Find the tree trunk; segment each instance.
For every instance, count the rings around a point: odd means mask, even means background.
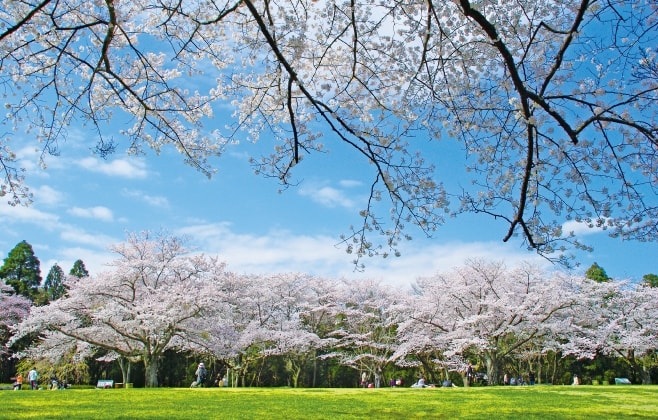
[[[292,384],[293,388],[298,388],[299,378],[301,372],[301,368],[293,364],[293,366],[291,370],[291,376]]]
[[[644,358],[639,360],[635,357],[635,353],[633,349],[631,349],[626,352],[625,358],[630,365],[634,372],[636,372],[640,375],[641,381],[643,385],[647,385],[651,384],[650,368],[646,362],[648,356],[644,356]]]
[[[130,381],[131,364],[130,360],[124,357],[119,357],[117,361],[120,367],[122,374],[122,379],[124,384],[124,388]]]
[[[312,351],[313,357],[313,366],[312,381],[312,385],[311,385],[314,389],[317,385],[317,373],[318,367],[317,352],[318,351],[314,350]]]
[[[647,363],[649,356],[645,355],[639,360],[635,357],[635,353],[633,349],[629,349],[626,355],[626,358],[629,363],[634,371],[639,373],[641,379],[642,385],[647,385],[651,384],[650,365],[651,364]]]
[[[643,363],[640,368],[640,372],[642,384],[645,385],[651,385],[652,383],[650,366],[644,363]]]
[[[158,387],[158,377],[157,377],[159,366],[159,357],[149,354],[144,356],[145,378],[145,387]]]
[[[551,383],[553,385],[557,384],[557,380],[558,362],[558,353],[554,351],[553,356],[552,364]]]
[[[488,383],[490,385],[497,385],[499,382],[498,378],[499,372],[497,353],[494,351],[485,351],[483,355],[485,360],[485,364],[487,369]]]

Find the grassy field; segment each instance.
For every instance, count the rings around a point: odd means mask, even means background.
[[[5,419],[283,419],[411,419],[415,418],[504,419],[511,418],[534,419],[634,418],[658,418],[658,386],[536,386],[532,387],[507,387],[412,389],[407,388],[357,389],[306,389],[250,388],[226,389],[214,388],[192,389],[185,388],[131,389],[78,389],[54,391],[0,391],[0,418]]]

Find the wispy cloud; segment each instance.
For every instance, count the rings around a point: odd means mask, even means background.
[[[340,207],[351,209],[355,208],[356,204],[354,200],[347,195],[343,189],[340,189],[329,186],[310,183],[307,185],[301,186],[298,191],[301,196],[308,197],[313,201],[323,206],[331,208]]]
[[[108,162],[94,157],[88,157],[77,162],[79,166],[89,171],[100,173],[110,176],[114,176],[133,179],[138,178],[145,178],[148,174],[145,163],[141,160],[137,159],[116,159]]]
[[[39,160],[43,153],[39,149],[32,147],[24,147],[15,151],[18,161],[19,166],[24,169],[31,176],[41,176],[46,175],[39,166]]]
[[[155,207],[169,207],[169,202],[167,198],[163,196],[158,196],[150,195],[144,192],[139,190],[123,189],[121,193],[126,197],[135,198],[148,204]]]
[[[63,198],[63,194],[60,192],[46,185],[43,185],[33,190],[34,197],[34,201],[40,204],[52,205],[61,202]]]
[[[80,217],[87,218],[95,219],[108,222],[113,220],[113,215],[112,211],[108,208],[103,206],[97,206],[93,207],[87,208],[74,207],[68,210],[69,214]]]
[[[107,251],[86,247],[64,247],[57,250],[56,258],[51,258],[47,260],[41,261],[42,278],[54,264],[58,264],[67,274],[73,266],[74,262],[79,259],[83,261],[90,274],[95,275],[108,269],[107,264],[118,257],[112,254],[109,250]],[[113,243],[114,241],[109,242]]]
[[[260,274],[283,272],[303,272],[320,276],[354,279],[361,278],[370,278],[398,285],[408,285],[414,282],[420,277],[430,276],[463,265],[468,258],[481,258],[489,260],[504,260],[508,266],[513,267],[523,262],[530,261],[542,266],[549,264],[546,260],[503,243],[491,242],[462,243],[458,242],[438,243],[431,241],[405,244],[401,249],[402,257],[391,257],[384,259],[380,257],[363,259],[366,266],[364,271],[356,271],[352,261],[354,257],[346,253],[343,247],[339,246],[336,238],[318,235],[296,235],[284,230],[272,231],[265,235],[258,235],[234,232],[231,225],[226,223],[211,223],[188,226],[180,229],[174,233],[181,235],[185,234],[192,238],[198,248],[207,254],[216,255],[228,263],[228,269],[234,272]]]
[[[4,202],[0,202],[0,221],[10,224],[13,223],[27,223],[50,229],[59,222],[59,217],[55,214],[42,211],[33,206],[28,207],[18,206],[11,206]]]
[[[118,242],[116,238],[111,237],[93,232],[91,232],[75,227],[66,225],[61,227],[60,234],[60,238],[71,243],[93,247],[94,249],[106,251],[109,246]],[[123,238],[119,240],[125,240]]]
[[[364,184],[363,183],[363,182],[356,180],[340,180],[339,183],[340,186],[346,188],[350,188],[359,187]]]
[[[54,263],[58,263],[63,268],[77,259],[83,259],[88,268],[93,267],[95,273],[102,269],[104,264],[114,258],[107,250],[109,245],[122,241],[123,237],[116,238],[90,231],[62,222],[58,214],[39,210],[34,206],[27,207],[13,206],[0,202],[0,224],[6,227],[3,232],[4,236],[0,238],[0,242],[7,251],[19,241],[25,239],[32,244],[41,259],[41,268],[43,277]],[[53,239],[48,240],[54,235],[69,244],[73,244],[74,248],[70,248],[63,244],[53,247]],[[35,228],[39,231],[38,235],[26,235],[26,232],[30,232],[30,226]],[[42,253],[48,255],[47,259],[42,257]],[[96,214],[104,211],[96,210]],[[86,209],[80,209],[83,213]]]
[[[568,234],[572,232],[577,236],[591,235],[605,231],[604,227],[596,226],[591,227],[586,223],[572,220],[565,222],[562,226],[562,230],[564,234]]]

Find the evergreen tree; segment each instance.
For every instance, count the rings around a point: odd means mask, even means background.
[[[0,269],[0,277],[5,283],[13,288],[17,294],[27,297],[33,301],[38,294],[38,289],[42,280],[40,273],[40,261],[35,255],[30,244],[24,240],[15,246],[4,260],[4,264]]]
[[[652,287],[658,287],[658,275],[654,274],[645,274],[643,277],[642,282],[646,285]]]
[[[54,264],[51,268],[45,280],[44,284],[44,288],[47,295],[49,301],[53,301],[58,299],[66,293],[66,288],[63,281],[65,275],[62,269],[58,264]]]
[[[69,274],[78,278],[88,277],[89,273],[86,268],[84,262],[80,259],[79,259],[75,261],[73,266],[70,271]]]
[[[611,279],[607,274],[605,270],[595,262],[588,269],[585,274],[586,277],[599,283],[609,282]]]

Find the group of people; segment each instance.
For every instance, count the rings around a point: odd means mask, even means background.
[[[28,373],[27,378],[28,381],[32,390],[36,390],[40,388],[38,388],[38,381],[39,375],[36,369],[32,368]],[[10,378],[14,381],[13,384],[13,390],[21,390],[23,383],[23,376],[18,372],[15,378]]]
[[[376,368],[374,375],[374,382],[370,382],[368,376],[366,372],[362,372],[360,384],[362,388],[381,388],[381,377],[382,373],[380,368]],[[392,383],[391,386],[395,386]]]
[[[521,375],[516,377],[512,376],[511,377],[505,372],[503,380],[504,385],[508,385],[512,386],[519,385],[535,385],[535,375],[531,370],[528,374],[528,380],[526,383]]]
[[[40,390],[39,384],[39,380],[40,376],[36,368],[32,368],[27,375],[27,380],[29,384],[31,390]],[[47,388],[53,390],[70,388],[70,384],[58,379],[54,374],[52,374],[49,382]],[[17,372],[16,376],[11,378],[13,382],[13,390],[23,390],[23,375]]]

